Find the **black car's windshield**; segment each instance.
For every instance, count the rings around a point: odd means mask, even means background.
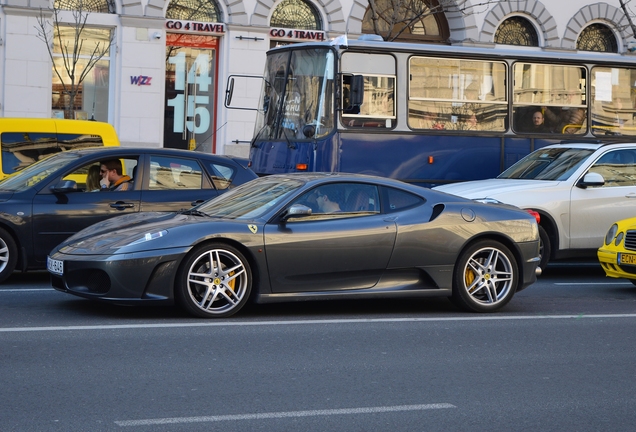
[[[0,182],[0,190],[18,192],[23,191],[30,187],[34,186],[46,179],[49,175],[65,166],[81,156],[76,153],[66,152],[62,152],[43,159],[6,178]]]
[[[547,148],[538,150],[528,155],[500,174],[497,178],[506,179],[526,179],[545,180],[562,181],[568,179],[576,170],[595,150],[589,149],[561,147],[557,148]]]
[[[295,179],[268,177],[253,180],[196,207],[196,210],[207,214],[212,217],[219,217],[233,219],[247,219],[258,218],[280,202],[303,185],[304,183]]]

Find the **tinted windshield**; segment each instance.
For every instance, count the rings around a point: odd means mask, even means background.
[[[293,179],[285,179],[270,177],[266,177],[251,181],[200,205],[195,209],[214,217],[220,217],[232,219],[247,219],[258,218],[287,197],[303,185],[303,182]]]
[[[65,166],[74,160],[78,159],[80,156],[75,153],[63,152],[65,153],[59,153],[41,160],[29,166],[15,174],[6,178],[0,182],[0,190],[19,192],[35,185],[46,179],[49,175]]]
[[[500,174],[497,178],[508,179],[527,179],[546,180],[563,181],[570,177],[573,173],[595,150],[563,147],[565,148],[547,148],[538,150],[528,155]]]
[[[334,55],[329,48],[309,48],[305,49],[270,53],[267,59],[264,81],[255,129],[256,136],[261,139],[307,139],[324,136],[330,132],[334,125],[333,121]]]

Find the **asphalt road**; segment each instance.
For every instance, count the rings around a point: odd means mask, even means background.
[[[605,278],[597,266],[550,266],[539,282],[518,294],[502,312],[488,315],[461,313],[445,299],[368,301],[309,302],[250,306],[234,318],[219,320],[194,319],[173,308],[139,308],[104,305],[50,290],[45,273],[16,274],[0,288],[0,431],[184,431],[201,430],[244,431],[566,431],[631,430],[636,422],[636,371],[635,363],[636,288],[630,282]]]

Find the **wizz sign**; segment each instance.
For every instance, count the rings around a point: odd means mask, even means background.
[[[138,75],[140,76],[132,76],[130,77],[132,86],[133,85],[140,85],[138,86],[145,85],[151,85],[151,81],[152,77],[148,76]]]

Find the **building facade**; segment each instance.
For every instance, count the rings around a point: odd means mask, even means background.
[[[279,44],[331,39],[345,34],[354,39],[365,33],[380,33],[384,38],[419,43],[444,43],[452,50],[453,45],[486,45],[509,44],[534,46],[549,50],[585,50],[613,52],[628,56],[635,47],[632,29],[618,1],[570,0],[555,2],[532,0],[423,0],[421,10],[404,9],[399,16],[421,15],[408,26],[382,21],[382,11],[390,7],[388,0],[374,0],[378,15],[374,18],[368,0],[171,0],[0,0],[0,117],[65,117],[93,119],[114,124],[123,145],[185,148],[247,157],[255,119],[253,111],[225,109],[224,98],[228,77],[232,75],[261,75],[267,50]],[[83,47],[69,67],[78,16],[86,18],[86,25],[82,31]],[[258,88],[235,89],[234,97],[253,107],[257,106]],[[54,34],[55,22],[62,31]]]

